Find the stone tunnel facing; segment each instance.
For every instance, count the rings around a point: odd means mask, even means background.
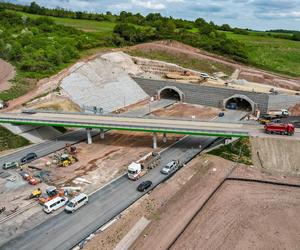
[[[181,97],[179,93],[175,90],[170,88],[165,88],[167,89],[163,89],[160,93],[160,99],[169,99],[174,100],[181,101]]]
[[[225,107],[228,109],[233,109],[245,111],[249,111],[247,112],[253,111],[252,109],[252,105],[248,101],[244,99],[239,97],[234,97],[236,98],[232,98],[227,101]]]

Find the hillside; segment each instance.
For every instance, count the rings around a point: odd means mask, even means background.
[[[274,72],[296,77],[300,77],[300,42],[289,40],[294,36],[290,34],[278,34],[258,32],[251,32],[229,28],[233,31],[224,31],[224,25],[220,26],[207,22],[202,18],[192,21],[164,17],[156,13],[145,16],[122,11],[119,16],[110,13],[102,14],[97,14],[81,12],[74,12],[61,9],[48,9],[33,3],[29,6],[0,3],[0,30],[1,34],[0,41],[0,57],[14,65],[17,72],[12,89],[0,92],[0,99],[11,100],[24,94],[35,87],[38,80],[53,75],[62,69],[75,62],[81,57],[109,47],[124,47],[159,40],[175,40],[206,51],[229,58],[238,62],[254,66]],[[184,60],[181,65],[209,72],[219,70],[230,74],[232,70],[225,66],[208,61]],[[167,55],[162,53],[154,55],[158,59],[176,62],[178,58],[171,58]],[[285,39],[275,38],[282,35]],[[143,56],[143,52],[138,55]]]
[[[224,34],[230,39],[239,42],[244,45],[244,49],[245,57],[244,62],[259,68],[275,72],[284,75],[298,77],[300,76],[300,42],[292,40],[293,33],[256,32],[251,32],[242,30],[234,31],[225,31],[219,30],[219,33]],[[98,34],[103,39],[113,38],[114,28],[118,23],[116,18],[109,18],[113,21],[102,21],[70,18],[48,17],[58,24],[73,27],[81,30]],[[22,12],[18,12],[26,16],[36,19],[42,16],[42,15],[33,14]],[[199,32],[199,28],[195,27],[191,29],[187,29],[188,33],[196,34]],[[187,43],[194,46],[198,44],[198,47],[203,47],[209,51],[214,52],[209,49],[209,47],[197,43],[195,44],[191,44],[187,41]],[[180,42],[185,42],[183,38],[179,36],[177,38],[172,35],[172,39],[182,41]],[[144,27],[139,25],[135,24],[135,27]],[[214,51],[219,54],[223,54],[222,52]]]
[[[237,34],[230,32],[226,32],[226,35],[228,38],[236,40],[245,44],[245,51],[248,58],[249,64],[256,66],[256,67],[283,74],[298,77],[300,76],[300,41],[294,41],[286,39],[281,39],[266,35],[259,35],[259,36],[255,33],[247,35]]]

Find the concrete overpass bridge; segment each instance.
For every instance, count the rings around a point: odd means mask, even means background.
[[[87,131],[87,135],[88,143],[92,143],[91,130],[94,129],[100,129],[100,137],[104,140],[104,131],[108,129],[111,130],[122,130],[146,132],[153,133],[154,148],[156,148],[157,142],[157,133],[162,133],[164,136],[164,140],[166,140],[166,134],[174,134],[197,135],[203,136],[226,137],[230,138],[237,137],[246,137],[253,133],[257,133],[262,130],[262,126],[238,123],[216,122],[212,121],[208,122],[193,120],[183,120],[147,118],[122,117],[120,116],[104,116],[80,114],[43,113],[36,113],[32,114],[28,113],[0,113],[0,123],[21,124],[45,126],[56,126],[80,128],[85,128]]]

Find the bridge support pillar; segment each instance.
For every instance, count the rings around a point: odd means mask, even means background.
[[[157,134],[155,131],[153,134],[153,149],[156,149],[157,147]]]
[[[100,129],[100,139],[103,140],[105,136],[105,134],[104,129]]]
[[[167,138],[166,133],[163,133],[163,143],[167,143]]]
[[[92,144],[92,140],[91,131],[93,129],[88,128],[86,129],[87,133],[87,142],[88,144]]]

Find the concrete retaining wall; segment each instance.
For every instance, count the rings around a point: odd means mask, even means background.
[[[270,95],[269,98],[269,104],[268,106],[269,110],[276,109],[287,109],[291,107],[297,105],[295,104],[300,103],[300,96],[294,95],[295,96],[287,95]]]
[[[269,95],[267,94],[252,92],[243,91],[231,89],[222,88],[218,88],[196,84],[178,83],[179,82],[151,80],[149,79],[133,78],[148,95],[153,96],[157,94],[159,90],[167,86],[173,86],[181,90],[184,94],[184,101],[193,104],[197,104],[210,106],[215,107],[222,107],[223,103],[223,100],[228,98],[234,95],[245,95],[256,103],[263,113],[267,112],[268,109]]]
[[[262,138],[254,137],[250,138],[252,149],[252,157],[253,165],[259,168],[266,170],[280,172],[290,174],[300,174],[300,154],[299,156],[300,148],[300,140],[291,140],[290,138],[286,138],[283,136],[279,138]]]

